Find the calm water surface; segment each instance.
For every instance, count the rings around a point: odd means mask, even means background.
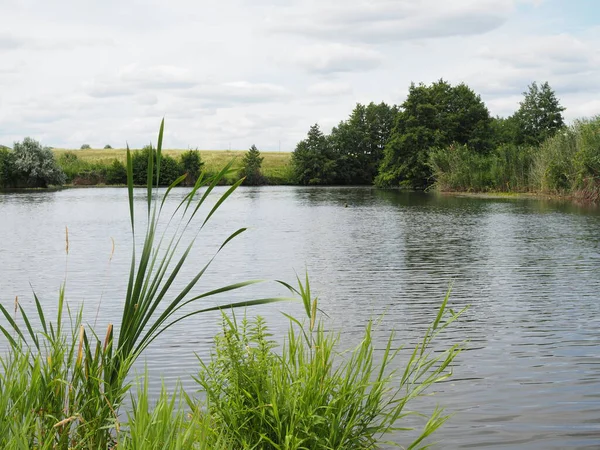
[[[434,315],[451,281],[453,308],[472,305],[464,317],[447,335],[448,343],[468,339],[468,350],[460,356],[452,381],[439,385],[434,399],[455,414],[438,436],[443,442],[437,448],[518,448],[527,449],[600,448],[600,213],[596,210],[534,200],[478,199],[378,191],[368,188],[316,188],[272,187],[240,189],[222,208],[202,233],[187,274],[199,269],[226,236],[241,226],[250,227],[217,258],[197,292],[246,279],[262,278],[292,281],[307,268],[323,308],[331,317],[330,327],[341,330],[344,344],[355,344],[367,319],[385,314],[376,334],[382,345],[391,329],[398,332],[397,344],[415,343]],[[126,284],[131,242],[125,189],[108,188],[0,194],[0,302],[11,307],[17,294],[25,308],[32,308],[30,282],[49,310],[55,306],[58,287],[67,273],[67,295],[70,306],[84,304],[86,320],[103,330],[108,322],[118,321]],[[218,315],[199,316],[165,334],[144,356],[156,391],[162,378],[171,386],[179,377],[190,390],[195,388],[190,376],[199,368],[195,354],[206,358],[218,326]],[[278,337],[287,326],[281,311],[303,314],[298,304],[278,304],[251,310],[265,316]],[[275,283],[267,283],[217,300],[226,301],[285,294]],[[70,254],[65,258],[64,226],[69,226]],[[145,202],[144,191],[135,192],[140,215]],[[181,198],[186,191],[180,190],[173,196]],[[113,238],[116,245],[110,260]]]

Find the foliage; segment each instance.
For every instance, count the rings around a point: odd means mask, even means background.
[[[506,118],[496,117],[491,119],[491,132],[494,149],[504,144],[512,144],[516,145],[516,138],[518,131],[518,124],[514,115]]]
[[[151,153],[153,156],[153,166],[155,171],[154,176],[157,174],[157,151],[151,146],[147,146],[140,150],[134,152],[132,157],[133,165],[133,174],[134,184],[139,185],[143,185],[147,183],[147,176],[149,156]],[[166,155],[161,155],[161,163],[160,170],[159,185],[164,186],[168,186],[184,174],[183,166],[173,157]]]
[[[533,166],[533,178],[536,184],[536,188],[544,192],[564,194],[571,193],[578,197],[590,201],[600,201],[600,116],[592,119],[578,121],[572,126],[563,130],[547,140],[542,144],[535,156]]]
[[[304,302],[309,323],[303,324],[291,316],[288,335],[282,350],[272,341],[264,321],[259,317],[252,324],[245,319],[240,323],[223,315],[223,334],[217,337],[211,362],[203,365],[197,380],[206,394],[206,405],[198,404],[191,409],[197,413],[205,408],[219,436],[225,435],[232,448],[291,449],[376,449],[388,433],[402,429],[399,420],[422,414],[406,409],[430,387],[450,376],[450,365],[460,352],[460,344],[451,345],[444,351],[433,352],[430,347],[433,339],[460,315],[446,312],[446,298],[435,321],[411,353],[403,370],[390,369],[402,349],[393,349],[394,335],[390,335],[379,364],[374,362],[373,323],[369,322],[359,345],[344,358],[339,357],[339,337],[325,330],[323,322],[317,319],[317,299],[312,299],[308,279],[305,284],[299,283],[299,290],[293,289]],[[441,409],[435,408],[420,434],[406,448],[414,448],[448,419]]]
[[[245,177],[244,184],[255,186],[264,184],[265,180],[261,172],[261,166],[264,158],[260,156],[260,151],[253,144],[245,155],[243,161],[243,167],[240,173],[240,176]]]
[[[81,150],[90,149],[91,149],[91,146],[88,144],[82,144],[80,148]]]
[[[15,156],[11,149],[5,148],[0,148],[0,188],[15,187],[16,179],[15,160]]]
[[[103,149],[112,149],[112,146],[108,144],[104,146]]]
[[[127,184],[127,171],[125,166],[122,162],[115,158],[112,163],[106,168],[106,176],[105,180],[106,184],[115,185]]]
[[[23,185],[29,187],[46,187],[49,185],[62,185],[66,179],[65,174],[57,164],[51,149],[47,147],[42,147],[40,143],[28,137],[21,142],[15,142],[14,147],[14,164],[15,176],[18,185]]]
[[[94,161],[87,161],[80,159],[76,152],[68,151],[59,155],[57,163],[59,167],[62,169],[66,176],[65,181],[77,185],[91,185],[104,183],[105,181],[107,171],[107,167],[101,163]]]
[[[534,81],[523,94],[524,98],[514,116],[516,127],[515,143],[519,145],[539,145],[549,138],[555,135],[557,131],[564,127],[564,120],[561,113],[566,109],[561,106],[559,101],[555,93],[546,81],[539,86]]]
[[[333,129],[329,138],[336,158],[336,184],[372,184],[374,179],[377,174],[385,146],[389,139],[398,110],[396,106],[391,107],[384,103],[378,105],[371,103],[366,106],[357,104],[347,121],[341,121],[338,126]]]
[[[321,132],[319,125],[315,124],[310,129],[306,139],[298,143],[292,155],[292,164],[295,180],[298,184],[307,185],[331,184],[336,178],[336,164],[335,157],[328,140],[325,135]]]
[[[441,79],[430,86],[412,84],[407,98],[401,106],[393,132],[384,152],[384,156],[376,182],[377,186],[388,187],[400,186],[411,188],[426,188],[430,183],[431,170],[428,161],[429,150],[433,148],[444,148],[454,143],[467,145],[479,153],[486,153],[491,148],[491,120],[489,112],[480,97],[464,84],[453,86]]]
[[[512,144],[503,144],[487,154],[482,154],[474,151],[465,145],[452,145],[446,148],[433,150],[429,156],[436,188],[443,191],[474,191],[478,192],[499,191],[525,192],[531,189],[530,173],[532,162],[532,150],[528,148],[518,147]]]
[[[184,173],[188,173],[185,182],[186,185],[190,186],[195,184],[202,170],[204,163],[198,150],[189,150],[182,153],[180,158],[180,162],[182,166]]]

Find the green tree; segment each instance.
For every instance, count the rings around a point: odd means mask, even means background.
[[[336,184],[372,184],[382,159],[385,146],[389,139],[398,110],[396,106],[391,107],[384,103],[379,104],[371,103],[366,106],[357,104],[347,121],[341,121],[338,126],[333,129],[329,139],[336,158]]]
[[[261,166],[264,158],[260,156],[260,151],[253,144],[245,155],[243,161],[243,167],[241,171],[241,176],[246,178],[245,179],[244,183],[248,185],[260,185],[264,184],[265,180],[261,172]]]
[[[85,144],[81,145],[80,149],[83,150],[87,149],[91,149],[91,146],[88,144]]]
[[[187,150],[181,154],[180,162],[182,166],[183,172],[187,174],[186,180],[183,183],[188,186],[193,186],[196,182],[202,170],[204,163],[201,158],[200,152],[197,150]]]
[[[495,148],[504,144],[516,144],[517,128],[518,126],[515,114],[506,118],[500,117],[495,117],[491,119],[491,130],[493,146]]]
[[[318,124],[314,124],[310,129],[305,140],[300,141],[297,145],[292,155],[292,165],[296,182],[303,185],[318,185],[331,184],[336,178],[336,164],[335,157],[332,151],[330,143],[326,136],[322,133]]]
[[[14,142],[14,164],[17,180],[16,184],[31,187],[48,187],[48,185],[61,185],[65,183],[66,177],[62,169],[58,166],[53,151],[48,147],[42,147],[40,143],[32,138],[26,137],[22,142]]]
[[[112,149],[112,146],[108,144],[104,146],[104,149]]]
[[[15,177],[16,177],[14,162],[14,153],[7,147],[2,146],[0,149],[0,188],[10,187],[14,187],[16,181]]]
[[[555,93],[550,86],[548,82],[544,82],[540,86],[534,81],[523,94],[525,98],[520,102],[520,106],[515,114],[515,118],[517,125],[517,130],[515,143],[519,145],[539,145],[548,138],[554,136],[558,130],[564,127],[564,121],[562,113],[566,109],[560,105],[560,102]]]
[[[398,186],[421,189],[427,187],[431,182],[431,168],[427,159],[431,148],[443,148],[453,143],[467,145],[477,153],[485,153],[491,148],[492,142],[490,113],[480,97],[464,84],[452,86],[443,79],[429,86],[422,84],[411,84],[408,95],[397,116],[395,126],[389,141],[385,148],[384,155],[376,181],[377,186],[388,187]]]

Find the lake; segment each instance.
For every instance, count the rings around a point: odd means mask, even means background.
[[[244,225],[250,227],[221,253],[198,288],[207,290],[246,279],[262,278],[292,282],[307,269],[314,292],[319,295],[321,308],[329,315],[328,326],[340,331],[343,345],[356,344],[368,318],[382,318],[375,335],[382,347],[390,330],[397,330],[396,344],[414,345],[432,319],[452,282],[451,308],[471,307],[449,331],[443,344],[467,340],[467,350],[460,355],[451,381],[438,385],[432,399],[455,414],[436,436],[442,441],[438,448],[516,448],[525,449],[600,448],[600,210],[538,199],[486,199],[375,190],[371,188],[327,188],[267,187],[239,189],[221,208],[201,234],[185,275],[197,272],[227,235]],[[119,320],[129,268],[131,241],[126,189],[96,188],[48,192],[0,193],[0,300],[11,311],[17,294],[23,307],[32,311],[31,284],[49,310],[55,309],[58,287],[67,276],[67,300],[73,309],[84,303],[84,318],[103,334],[107,324]],[[146,352],[144,361],[152,378],[152,390],[159,390],[161,378],[171,387],[179,377],[189,389],[196,389],[190,378],[199,368],[196,354],[203,359],[209,354],[214,334],[219,330],[219,314],[209,314],[192,319],[169,331]],[[294,302],[253,308],[248,314],[262,314],[279,338],[288,325],[280,311],[302,315],[302,307]],[[276,283],[270,282],[221,298],[222,302],[286,294]],[[136,189],[136,207],[142,216],[146,192]],[[188,190],[176,190],[168,207],[172,207]],[[65,256],[65,225],[69,230],[69,256]]]

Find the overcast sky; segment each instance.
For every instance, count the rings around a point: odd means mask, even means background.
[[[165,146],[170,148],[245,149],[254,144],[264,150],[291,150],[315,121],[326,131],[349,114],[356,102],[402,103],[411,81],[429,83],[443,77],[452,83],[465,82],[481,95],[493,115],[511,115],[530,81],[549,81],[564,105],[567,119],[600,114],[600,3],[596,0],[227,0],[212,1],[188,0],[0,0],[0,145],[31,136],[50,146],[76,148],[83,144],[140,147],[155,139],[161,117],[166,119]]]

